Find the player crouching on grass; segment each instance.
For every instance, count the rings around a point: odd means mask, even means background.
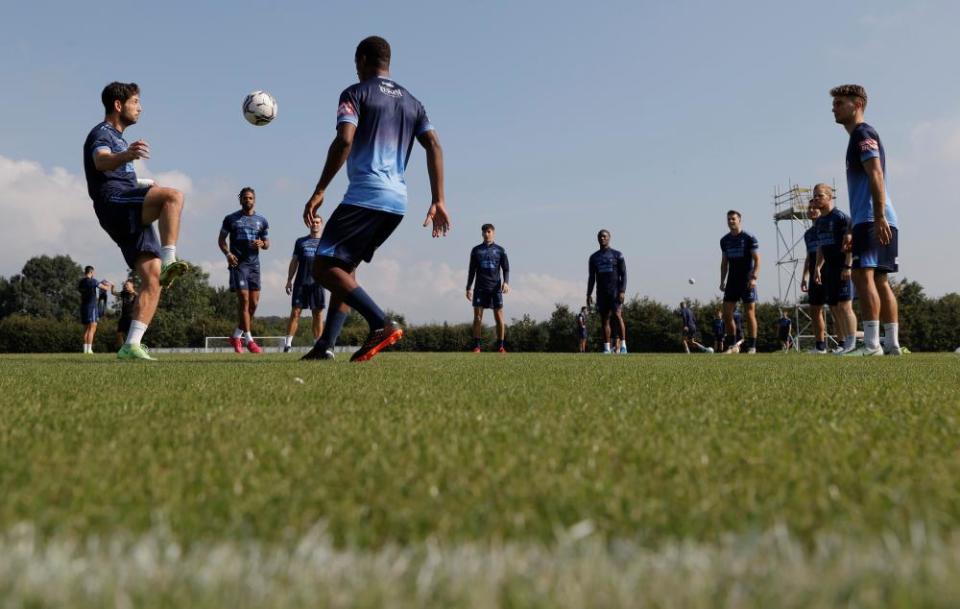
[[[465,296],[472,303],[474,312],[473,323],[473,352],[481,353],[483,312],[486,307],[493,309],[496,326],[498,352],[505,353],[505,326],[503,308],[503,295],[509,293],[509,262],[505,249],[494,242],[495,234],[494,226],[488,223],[481,227],[483,242],[471,250]],[[471,289],[476,277],[476,290]]]
[[[176,248],[184,199],[180,191],[150,183],[143,186],[137,179],[132,161],[149,158],[149,145],[141,139],[129,144],[123,138],[124,129],[136,124],[142,111],[138,84],[114,82],[102,89],[101,100],[105,109],[105,119],[90,131],[84,144],[84,168],[88,189],[99,223],[120,248],[128,267],[136,270],[141,280],[141,288],[125,343],[118,352],[118,360],[154,360],[140,342],[157,309],[161,289],[168,287],[190,267],[187,263],[176,259]],[[152,224],[157,221],[159,229],[159,241]]]
[[[337,134],[330,146],[322,173],[314,192],[304,207],[303,221],[309,227],[323,201],[326,189],[346,161],[349,184],[343,200],[329,218],[316,253],[314,276],[332,295],[324,332],[303,359],[332,359],[334,344],[352,306],[369,324],[369,334],[363,345],[350,359],[354,362],[366,361],[402,338],[404,330],[390,319],[356,281],[356,268],[362,262],[370,262],[374,254],[401,222],[407,207],[407,192],[404,173],[415,139],[425,148],[432,198],[424,226],[432,222],[432,237],[445,236],[451,227],[443,193],[443,159],[439,140],[422,104],[407,90],[389,77],[391,48],[384,38],[372,36],[360,42],[356,49],[354,59],[359,82],[341,92],[337,114]]]

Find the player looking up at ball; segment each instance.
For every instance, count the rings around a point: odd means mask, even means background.
[[[842,125],[850,135],[846,156],[847,187],[850,203],[851,229],[843,247],[852,253],[852,278],[859,298],[864,336],[864,346],[846,354],[855,356],[898,355],[902,353],[898,339],[898,305],[895,293],[889,284],[888,275],[898,271],[898,219],[886,188],[885,150],[876,130],[863,120],[868,94],[861,85],[849,84],[831,88],[832,110],[836,122]],[[884,322],[885,342],[880,346],[879,325]]]
[[[737,325],[733,316],[734,310],[738,301],[743,303],[749,327],[749,331],[746,345],[747,353],[755,353],[757,335],[756,302],[757,298],[756,287],[759,272],[760,258],[757,238],[741,229],[741,213],[731,209],[727,214],[728,234],[721,239],[720,245],[722,252],[720,290],[724,292],[723,305],[726,334],[726,353],[736,353],[741,350],[736,339]]]
[[[495,227],[488,223],[481,227],[483,242],[471,250],[465,296],[472,303],[474,312],[473,321],[473,352],[481,352],[483,311],[487,308],[493,309],[496,326],[498,352],[505,353],[505,326],[503,308],[503,295],[509,293],[509,262],[505,249],[494,242],[495,234]],[[476,277],[475,291],[472,288]]]
[[[588,279],[586,304],[589,308],[593,303],[593,291],[595,283],[597,290],[597,310],[600,315],[603,332],[604,344],[603,353],[611,353],[611,317],[616,325],[621,338],[619,353],[627,353],[625,325],[622,315],[622,308],[625,297],[627,278],[626,264],[622,253],[610,247],[611,233],[604,229],[598,232],[597,237],[600,248],[590,256],[588,263]]]
[[[175,257],[184,198],[179,190],[151,184],[139,186],[133,163],[136,159],[149,159],[150,148],[146,141],[138,140],[129,145],[123,137],[124,130],[138,122],[142,110],[138,84],[114,82],[102,89],[101,100],[105,109],[105,119],[90,131],[84,144],[84,167],[89,196],[94,201],[94,210],[101,226],[120,248],[127,265],[136,271],[141,280],[141,288],[125,343],[118,352],[118,359],[154,360],[141,345],[141,340],[156,311],[161,289],[169,286],[190,267]],[[159,240],[153,227],[152,222],[158,222]]]
[[[361,41],[355,51],[354,60],[359,82],[341,92],[337,114],[337,133],[329,148],[323,171],[312,195],[304,207],[303,220],[309,226],[324,200],[326,189],[345,162],[350,183],[342,201],[329,218],[317,251],[313,276],[332,294],[325,331],[303,359],[327,359],[351,307],[364,317],[369,327],[369,334],[361,348],[352,355],[351,361],[360,362],[368,360],[403,337],[403,330],[396,322],[387,319],[383,311],[357,282],[355,272],[361,262],[370,262],[375,252],[396,229],[407,210],[407,191],[404,175],[415,139],[425,149],[432,199],[423,226],[432,223],[432,237],[444,237],[451,227],[444,200],[442,151],[439,140],[422,104],[408,91],[390,77],[391,46],[382,37],[372,36]]]
[[[323,287],[313,279],[313,272],[316,250],[319,245],[323,222],[319,216],[315,216],[311,223],[309,234],[296,240],[291,260],[288,269],[288,277],[285,288],[287,294],[291,296],[291,308],[284,348],[284,352],[289,352],[297,329],[302,309],[306,307],[310,308],[313,322],[312,327],[314,342],[320,337],[323,327],[322,313],[325,307],[325,299]]]
[[[241,209],[224,217],[218,239],[218,245],[221,251],[226,257],[228,268],[230,290],[236,293],[238,308],[238,326],[229,340],[236,353],[242,353],[244,345],[250,353],[261,353],[262,350],[252,337],[251,326],[258,304],[261,290],[259,252],[270,248],[268,234],[269,224],[265,218],[255,212],[256,196],[254,189],[249,186],[242,188],[238,196]]]
[[[816,346],[807,352],[813,354],[827,354],[826,339],[826,327],[824,310],[825,296],[823,285],[815,280],[818,256],[818,248],[816,220],[820,217],[820,210],[815,199],[811,199],[807,212],[807,216],[813,224],[804,232],[804,238],[806,254],[800,287],[802,292],[807,292],[810,318],[812,322]]]
[[[816,184],[811,202],[819,208],[819,215],[815,224],[817,244],[816,264],[814,270],[813,284],[822,286],[824,301],[829,307],[832,315],[838,340],[841,344],[837,351],[840,355],[856,350],[856,318],[852,306],[851,264],[852,253],[843,251],[843,243],[850,228],[850,217],[835,207],[833,188],[826,184]]]

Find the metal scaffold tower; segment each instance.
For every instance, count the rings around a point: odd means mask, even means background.
[[[804,295],[800,288],[806,251],[804,232],[812,225],[807,216],[807,207],[813,188],[803,187],[795,184],[785,189],[776,186],[773,196],[774,213],[773,217],[777,236],[777,255],[776,262],[778,281],[778,304],[793,318],[796,340],[793,347],[799,351],[801,341],[814,339],[811,333],[811,320],[807,304],[800,301]]]

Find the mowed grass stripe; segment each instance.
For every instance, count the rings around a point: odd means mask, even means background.
[[[655,544],[676,538],[712,542],[729,533],[787,526],[800,541],[837,529],[853,536],[906,531],[912,522],[947,533],[960,521],[960,451],[960,358],[948,354],[857,360],[792,356],[544,355],[386,354],[367,364],[300,362],[293,356],[166,356],[159,365],[120,365],[110,356],[7,356],[0,358],[0,530],[29,521],[44,535],[148,531],[160,519],[180,542],[252,539],[273,543],[295,538],[322,521],[336,544],[359,548],[423,541],[552,541],[558,531],[588,519],[599,536]]]

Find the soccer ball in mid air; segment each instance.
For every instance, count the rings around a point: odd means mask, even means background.
[[[691,278],[688,279],[688,283],[691,285],[695,284],[695,279],[691,277]]]
[[[278,109],[277,103],[274,97],[270,94],[261,90],[257,90],[248,94],[244,99],[242,108],[244,117],[249,123],[258,126],[262,126],[269,123],[276,117]]]

